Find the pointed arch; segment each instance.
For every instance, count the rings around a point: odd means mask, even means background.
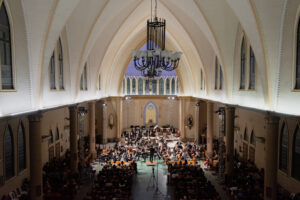
[[[125,78],[123,78],[123,94],[125,94]]]
[[[58,44],[58,54],[59,70],[59,89],[63,90],[64,88],[64,72],[63,57],[63,52],[61,40],[59,37]]]
[[[0,89],[5,90],[9,90],[14,89],[13,71],[12,56],[11,35],[9,18],[7,12],[6,8],[4,3],[1,4],[0,15],[0,29],[1,33],[0,38],[0,46],[3,48],[0,48],[0,53],[1,65],[0,63],[1,74],[0,81],[1,79],[0,87],[1,85]]]
[[[126,85],[127,95],[131,94],[130,93],[130,79],[131,78],[127,77],[127,87]]]
[[[150,101],[147,102],[144,108],[143,119],[144,125],[146,125],[148,123],[147,118],[147,112],[149,111],[153,114],[155,111],[155,122],[151,122],[156,124],[160,123],[158,121],[158,110],[157,106],[154,102],[150,100]],[[152,117],[154,117],[153,115]]]
[[[145,94],[148,95],[149,93],[149,79],[146,79],[145,82]]]
[[[59,130],[57,126],[56,130],[55,141],[58,141],[60,137]]]
[[[9,180],[11,178],[15,175],[14,158],[14,142],[13,133],[10,125],[8,125],[5,132],[4,137],[4,155],[5,173],[5,180]]]
[[[255,139],[254,131],[252,129],[250,137],[250,144],[255,145],[256,144]]]
[[[152,94],[156,95],[157,93],[157,79],[153,79],[152,82]]]
[[[299,125],[297,125],[297,126],[294,133],[293,142],[293,150],[292,167],[292,175],[295,179],[300,180],[300,147],[300,134]]]
[[[170,93],[170,80],[168,77],[166,80],[166,94],[169,95]]]
[[[53,142],[53,134],[51,129],[50,128],[49,137],[48,143],[49,145],[53,144],[54,140]]]
[[[172,90],[171,88],[171,94],[174,95],[175,93],[175,78],[172,78],[171,84],[172,88],[171,86]]]
[[[246,65],[245,67],[246,61],[246,52],[245,41],[245,37],[243,37],[241,46],[240,63],[240,89],[245,89],[245,69]]]
[[[296,70],[295,77],[296,75],[295,80],[295,89],[300,89],[300,20],[298,20],[297,33],[297,41],[296,46],[297,44],[296,51],[296,68],[295,72]]]
[[[138,94],[141,95],[143,94],[143,80],[144,79],[140,78],[138,80]]]
[[[132,94],[136,94],[136,78],[133,78],[132,81]]]
[[[23,121],[21,121],[18,128],[18,170],[19,172],[25,169],[26,167],[26,138],[24,126],[22,122]]]
[[[163,78],[160,78],[159,81],[159,95],[164,95],[164,82]]]
[[[250,47],[250,62],[249,77],[249,90],[254,90],[255,88],[255,69],[256,65],[255,60],[255,56],[251,46]]]
[[[280,134],[280,139],[279,156],[279,169],[280,169],[285,172],[287,172],[287,168],[288,154],[288,131],[286,123],[283,123]]]
[[[243,137],[244,141],[247,141],[248,143],[248,139],[247,128],[245,128],[244,132],[244,136]]]

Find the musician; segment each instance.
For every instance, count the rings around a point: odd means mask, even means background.
[[[153,162],[153,159],[155,151],[154,147],[151,145],[150,150],[150,162]]]

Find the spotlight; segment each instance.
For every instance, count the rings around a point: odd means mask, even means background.
[[[173,96],[169,96],[168,99],[171,100],[175,100],[175,97]]]
[[[129,96],[125,96],[125,100],[130,100],[132,98]]]

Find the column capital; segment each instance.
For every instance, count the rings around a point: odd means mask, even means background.
[[[75,105],[71,105],[68,107],[70,111],[77,111],[78,109],[78,104],[73,104]]]
[[[235,107],[234,106],[226,105],[225,108],[226,111],[235,111]]]
[[[29,122],[40,122],[42,118],[43,117],[42,112],[36,112],[38,113],[32,114],[28,116]]]
[[[267,115],[265,118],[265,122],[268,124],[278,124],[280,119],[280,117],[274,115],[268,114]]]
[[[91,104],[95,104],[96,102],[96,100],[92,100],[87,103]]]

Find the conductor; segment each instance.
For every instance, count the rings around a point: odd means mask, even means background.
[[[153,162],[153,159],[155,150],[152,145],[150,148],[150,162]]]

